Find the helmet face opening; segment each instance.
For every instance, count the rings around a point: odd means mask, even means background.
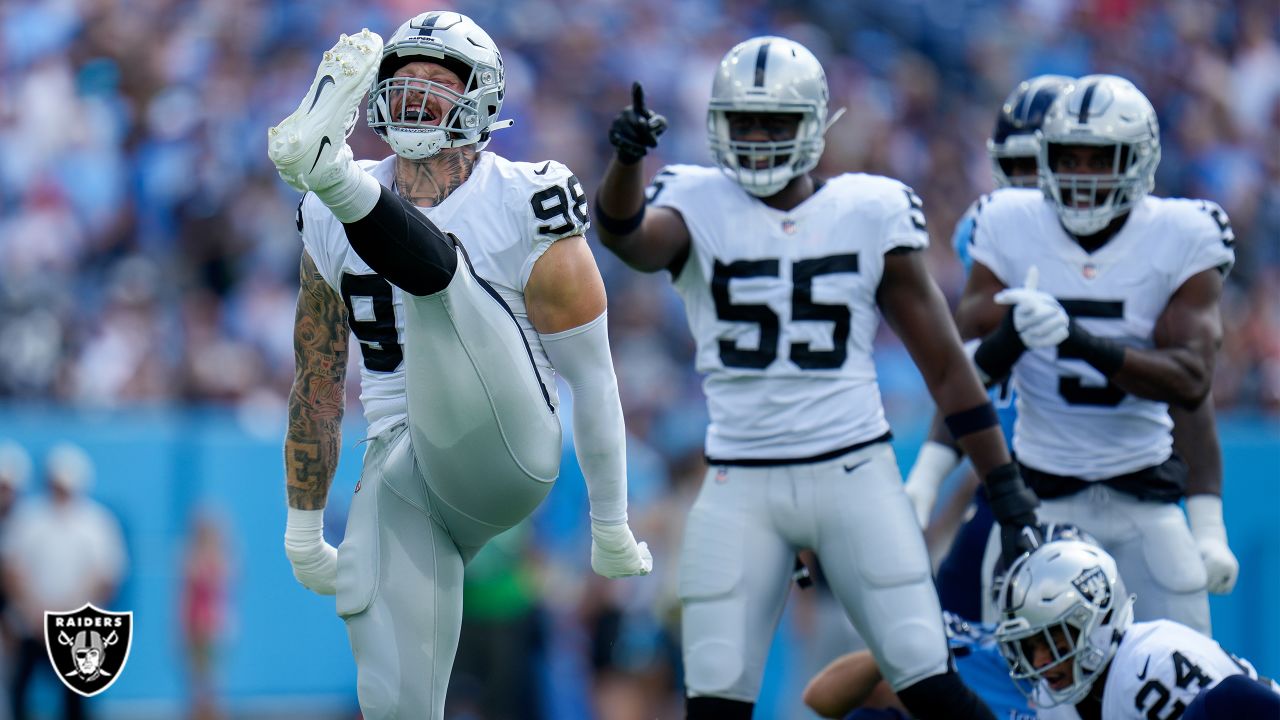
[[[1038,186],[1038,160],[1036,155],[1012,155],[995,157],[995,161],[1005,180],[1001,183],[1001,187],[1028,188],[1034,188]]]
[[[383,58],[369,96],[367,112],[369,126],[389,143],[398,155],[411,159],[430,157],[443,149],[485,143],[501,109],[505,82],[501,55],[487,34],[466,16],[451,12],[422,13],[403,25],[384,47]],[[457,86],[452,87],[447,74],[435,73],[432,80],[400,73],[406,66],[418,62],[434,63],[457,77]]]
[[[736,46],[722,59],[714,78],[707,118],[709,146],[713,157],[722,170],[753,196],[766,197],[779,193],[793,178],[804,174],[816,166],[824,146],[823,136],[827,125],[828,88],[822,67],[815,57],[799,43],[779,37],[765,36],[750,39]]]
[[[725,151],[734,155],[738,167],[752,172],[782,167],[788,164],[797,151],[796,137],[803,115],[798,113],[766,112],[724,112],[730,138]]]

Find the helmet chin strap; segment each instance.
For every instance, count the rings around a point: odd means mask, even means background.
[[[411,138],[417,135],[447,136],[448,131],[436,128],[410,130],[401,128],[388,128],[383,139],[390,144],[398,156],[411,160],[422,160],[437,155],[442,149],[463,147],[474,144],[481,150],[488,142],[490,133],[496,130],[508,128],[514,125],[514,120],[508,119],[492,123],[475,138],[462,141],[441,139],[428,142],[412,142]]]

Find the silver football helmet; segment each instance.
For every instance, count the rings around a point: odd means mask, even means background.
[[[490,36],[467,16],[451,11],[433,11],[420,14],[402,25],[384,46],[382,59],[368,96],[367,117],[369,126],[391,146],[397,155],[410,159],[429,158],[443,149],[477,144],[483,149],[492,131],[512,125],[512,121],[497,121],[504,97],[505,78],[501,55]],[[394,77],[396,70],[416,60],[440,64],[456,73],[462,83],[462,93],[438,83],[416,78]],[[429,96],[440,98],[447,109],[441,118],[429,117],[425,100]],[[421,102],[409,103],[410,97],[421,98]]]
[[[1040,130],[1046,114],[1053,104],[1074,82],[1073,78],[1061,75],[1039,75],[1021,82],[1005,100],[998,115],[992,135],[987,142],[988,153],[992,162],[993,173],[997,187],[1014,187],[1033,188],[1038,186],[1037,173],[1021,174],[1013,172],[1015,164],[1025,159],[1038,163],[1040,142],[1036,132]]]
[[[1079,79],[1050,109],[1042,124],[1039,169],[1041,185],[1047,197],[1054,203],[1063,226],[1072,234],[1084,236],[1099,232],[1117,217],[1127,212],[1153,189],[1155,173],[1161,154],[1158,120],[1152,104],[1129,80],[1113,75],[1091,75]],[[1112,149],[1111,171],[1103,174],[1060,172],[1056,170],[1058,158],[1065,147],[1084,145]]]
[[[999,606],[1001,619],[995,634],[1016,686],[1039,708],[1079,702],[1114,656],[1123,635],[1132,622],[1134,597],[1127,594],[1113,558],[1099,547],[1079,540],[1058,540],[1045,543],[1013,564],[1001,591]],[[1046,677],[1068,660],[1072,660],[1069,683],[1055,690]],[[1037,646],[1051,661],[1037,668],[1034,663]]]
[[[824,148],[824,132],[843,113],[842,109],[828,120],[829,91],[823,68],[815,56],[798,42],[775,36],[761,36],[744,41],[731,49],[720,62],[713,81],[707,121],[710,150],[717,164],[748,192],[758,197],[767,197],[777,193],[793,178],[808,172],[816,166]],[[782,141],[734,141],[730,131],[729,113],[778,113],[799,115],[799,123],[794,138]]]

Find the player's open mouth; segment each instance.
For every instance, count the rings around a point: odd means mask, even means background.
[[[768,169],[777,165],[780,159],[772,155],[744,155],[740,154],[738,157],[738,162],[741,167],[752,170],[759,170]]]
[[[1048,671],[1044,674],[1044,678],[1052,690],[1062,690],[1070,684],[1070,679],[1069,674],[1062,670]]]

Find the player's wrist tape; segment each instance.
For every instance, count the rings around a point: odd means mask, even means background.
[[[1073,321],[1069,325],[1069,335],[1059,346],[1060,357],[1064,352],[1068,356],[1082,359],[1109,378],[1121,369],[1124,363],[1124,346],[1114,340],[1098,337],[1090,333]]]
[[[597,193],[593,209],[598,226],[606,232],[612,235],[619,236],[629,235],[641,226],[647,206],[643,203],[635,214],[627,218],[614,218],[603,211],[599,198],[599,193]]]
[[[993,405],[988,401],[976,407],[950,414],[944,418],[944,422],[953,439],[958,441],[962,437],[1000,425]]]
[[[984,481],[993,515],[1000,525],[1013,527],[1037,525],[1035,509],[1039,504],[1038,498],[1025,484],[1015,463],[1010,462],[992,469],[986,476]]]
[[[1196,494],[1186,498],[1186,511],[1191,532],[1196,539],[1214,539],[1219,540],[1225,544],[1227,540],[1227,536],[1223,516],[1222,500],[1220,496],[1209,494]]]
[[[1027,349],[1016,328],[1013,318],[1013,308],[1006,313],[999,327],[980,342],[973,356],[974,364],[993,382],[998,382],[1007,376],[1016,362]]]
[[[616,145],[616,157],[619,163],[625,166],[633,166],[640,162],[647,155],[647,150],[641,146],[628,142]]]
[[[935,494],[942,481],[952,472],[962,459],[962,455],[955,447],[933,440],[928,440],[922,445],[906,481],[908,486],[928,488]]]

